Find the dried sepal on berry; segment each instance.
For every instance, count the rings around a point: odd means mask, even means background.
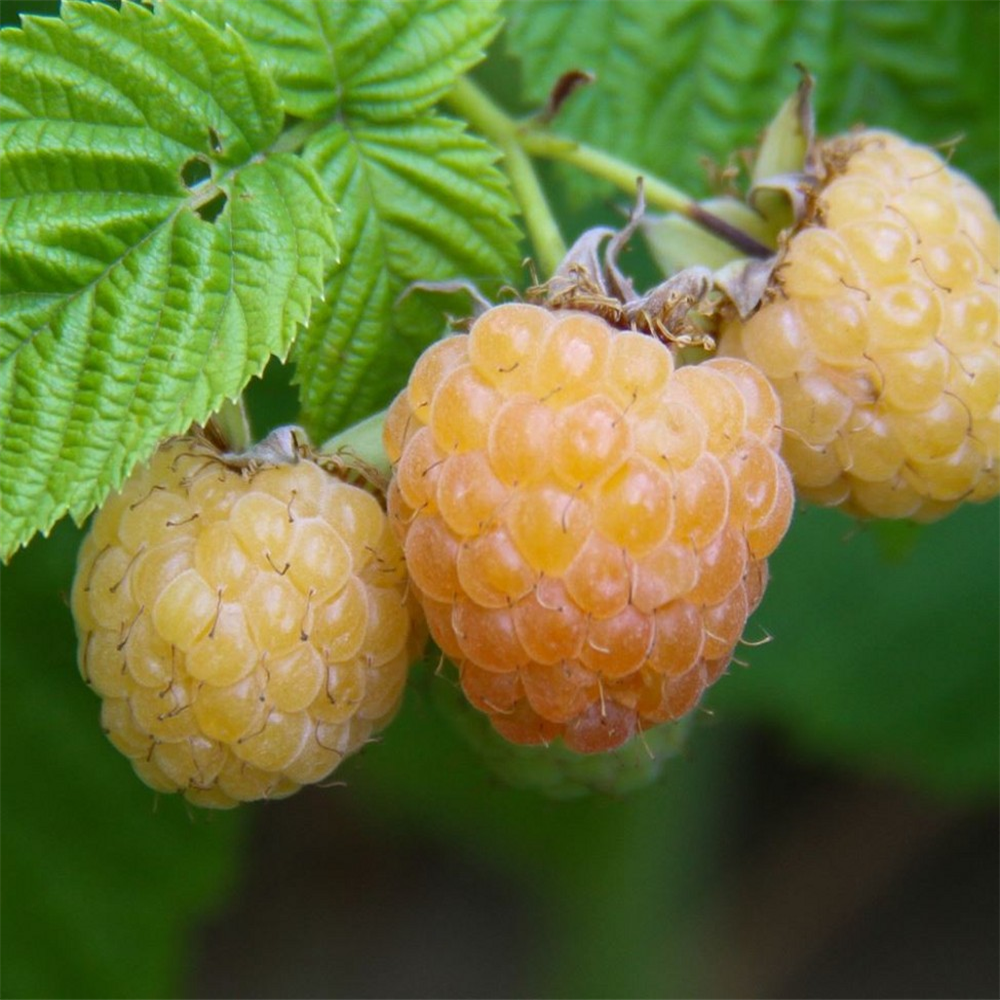
[[[528,290],[529,301],[543,304],[546,308],[578,310],[601,318],[614,327],[645,333],[667,344],[681,346],[697,346],[710,351],[716,346],[708,321],[714,310],[714,281],[712,270],[700,262],[677,272],[650,290],[640,293],[618,265],[618,255],[643,223],[646,215],[644,185],[641,176],[637,180],[636,201],[626,225],[619,231],[606,227],[595,227],[584,232],[571,247],[551,278]],[[729,225],[720,217],[714,220],[720,225]],[[744,234],[745,241],[752,246],[755,242]]]
[[[401,550],[376,494],[355,483],[365,475],[338,456],[314,453],[300,429],[285,427],[248,452],[237,455],[220,450],[220,442],[201,432],[168,440],[97,513],[82,546],[72,593],[82,676],[103,699],[102,723],[111,741],[130,758],[138,775],[156,790],[181,793],[198,805],[227,808],[245,800],[282,797],[325,777],[388,722],[398,707],[409,664],[418,656],[426,632],[418,610],[408,595]]]

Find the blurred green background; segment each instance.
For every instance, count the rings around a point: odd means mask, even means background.
[[[557,803],[501,787],[414,692],[386,736],[334,775],[346,784],[224,814],[197,811],[145,788],[99,732],[97,701],[76,674],[74,631],[66,603],[80,531],[64,522],[1,569],[0,991],[4,997],[250,996],[968,996],[997,994],[1000,529],[997,503],[962,510],[932,527],[860,526],[828,511],[802,510],[772,564],[772,583],[748,633],[774,640],[741,653],[751,668],[736,667],[707,697],[686,755],[654,787],[626,798]],[[511,4],[508,28],[477,75],[512,111],[534,108],[558,73],[577,65],[598,71],[598,83],[571,103],[559,127],[699,189],[701,152],[716,156],[752,138],[796,79],[792,61],[803,58],[820,78],[819,125],[827,133],[863,119],[933,143],[965,132],[956,160],[997,198],[1000,106],[998,7],[995,3],[610,4]],[[542,173],[566,232],[618,217],[616,193],[546,165]],[[288,370],[273,365],[248,394],[258,432],[296,417]],[[633,57],[653,37],[664,55],[653,68]],[[3,2],[5,25],[21,11],[55,6]]]

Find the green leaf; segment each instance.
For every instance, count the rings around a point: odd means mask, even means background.
[[[289,111],[302,118],[320,117],[337,110],[338,114],[375,121],[404,120],[428,109],[448,90],[456,78],[481,59],[483,51],[500,26],[497,0],[387,0],[362,4],[313,0],[258,0],[254,3],[233,3],[226,0],[183,0],[184,4],[219,26],[230,25],[242,34],[254,52],[272,72]]]
[[[751,641],[765,630],[775,638],[763,647],[745,649],[737,655],[751,663],[750,670],[735,669],[714,688],[708,703],[719,718],[750,714],[778,725],[811,754],[909,780],[953,796],[992,796],[997,789],[999,732],[998,609],[1000,605],[1000,539],[996,504],[966,507],[909,538],[909,552],[897,548],[891,562],[885,558],[883,536],[826,510],[810,509],[800,512],[789,534],[771,560],[772,576],[765,602],[750,622]]]
[[[183,995],[189,943],[197,920],[221,904],[236,878],[246,811],[223,813],[191,810],[178,796],[158,796],[137,779],[129,764],[101,733],[99,701],[82,681],[75,666],[76,646],[70,614],[59,594],[69,590],[79,533],[64,521],[50,539],[18,554],[2,574],[3,599],[0,618],[4,643],[2,724],[0,730],[3,764],[2,913],[3,995],[7,997],[166,997]]]
[[[343,210],[337,220],[338,237],[344,249],[343,263],[328,278],[323,302],[314,310],[308,329],[297,341],[293,357],[302,394],[303,421],[318,441],[328,436],[348,418],[359,418],[391,400],[421,350],[442,333],[440,297],[417,293],[400,303],[400,295],[411,282],[465,277],[491,291],[514,274],[517,263],[518,232],[510,220],[515,210],[505,180],[495,166],[496,153],[483,141],[466,133],[458,123],[429,115],[406,125],[353,124],[329,126],[309,143],[304,153]]]
[[[1000,132],[997,87],[982,85],[984,80],[996,81],[1000,31],[997,5],[964,0],[940,0],[902,5],[891,1],[764,4],[747,0],[710,3],[688,0],[665,3],[595,0],[514,1],[508,5],[507,49],[522,62],[525,97],[540,106],[559,75],[574,67],[596,72],[597,82],[573,96],[554,124],[559,131],[630,160],[702,195],[708,193],[701,160],[705,155],[722,164],[741,146],[751,145],[799,80],[793,63],[802,61],[817,78],[816,101],[820,131],[831,134],[859,123],[894,129],[922,142],[935,143],[966,133],[954,162],[993,192],[1000,181],[996,152]]]
[[[236,397],[272,354],[284,355],[305,320],[335,247],[331,203],[306,163],[274,148],[283,120],[276,90],[235,32],[219,30],[171,5],[151,11],[128,2],[119,11],[104,5],[67,2],[60,19],[25,19],[23,29],[4,29],[0,81],[4,186],[0,210],[0,484],[3,488],[0,548],[5,556],[68,511],[79,521],[163,438],[207,417],[224,399]]]
[[[515,209],[491,147],[429,109],[479,58],[500,24],[495,0],[413,0],[357,4],[294,0],[238,5],[216,0],[184,0],[211,21],[233,25],[273,73],[290,112],[308,118],[336,117],[309,142],[304,154],[343,211],[335,222],[343,259],[327,276],[324,297],[293,353],[302,405],[301,421],[318,441],[390,400],[421,350],[443,332],[442,297],[414,296],[399,304],[401,294],[411,282],[464,277],[494,290],[515,273],[519,235],[511,220]]]

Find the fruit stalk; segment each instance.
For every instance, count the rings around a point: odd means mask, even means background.
[[[495,143],[503,154],[503,167],[510,181],[514,195],[519,204],[542,271],[547,275],[554,273],[567,250],[558,226],[531,162],[521,144],[516,123],[467,78],[459,80],[445,100],[455,112],[463,117],[481,134]]]
[[[500,148],[504,155],[504,166],[522,211],[544,272],[551,275],[565,255],[565,247],[530,160],[531,156],[565,162],[599,179],[607,180],[629,195],[635,196],[638,178],[642,177],[646,201],[651,207],[679,214],[720,237],[750,257],[768,257],[772,251],[735,226],[707,211],[685,192],[635,165],[602,151],[531,125],[519,124],[494,103],[468,79],[461,79],[445,100],[451,107]]]
[[[235,400],[224,400],[212,418],[217,424],[224,437],[229,450],[238,453],[245,451],[250,447],[252,440],[252,434],[248,415],[242,397]]]
[[[773,251],[739,228],[709,212],[683,191],[636,165],[582,143],[532,127],[520,130],[518,136],[522,149],[530,155],[565,162],[599,179],[607,180],[627,194],[635,196],[637,179],[642,177],[645,200],[650,207],[679,214],[719,237],[751,257],[769,257]]]
[[[635,194],[636,178],[642,175],[647,203],[652,207],[688,215],[697,205],[694,199],[678,188],[657,177],[649,175],[649,171],[585,144],[533,127],[520,129],[518,136],[521,146],[528,155],[565,162],[599,179],[607,180],[628,194]]]

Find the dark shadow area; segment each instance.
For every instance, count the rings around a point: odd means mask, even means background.
[[[714,879],[698,914],[717,996],[838,997],[988,997],[1000,991],[999,834],[996,809],[956,810],[901,788],[798,764],[781,745],[762,735],[750,735],[746,749],[747,777]],[[526,882],[462,854],[451,844],[376,825],[362,801],[349,789],[309,789],[284,803],[259,810],[244,881],[229,907],[199,933],[191,995],[209,997],[527,997],[540,995],[535,974],[548,932],[545,911]]]
[[[382,829],[370,829],[352,800],[351,789],[313,789],[259,812],[244,882],[228,910],[200,932],[197,951],[200,961],[191,992],[199,997],[498,997],[522,995],[528,986],[520,977],[525,964],[518,960],[532,948],[522,933],[533,931],[527,901],[496,875],[442,845],[401,831],[389,838]]]

